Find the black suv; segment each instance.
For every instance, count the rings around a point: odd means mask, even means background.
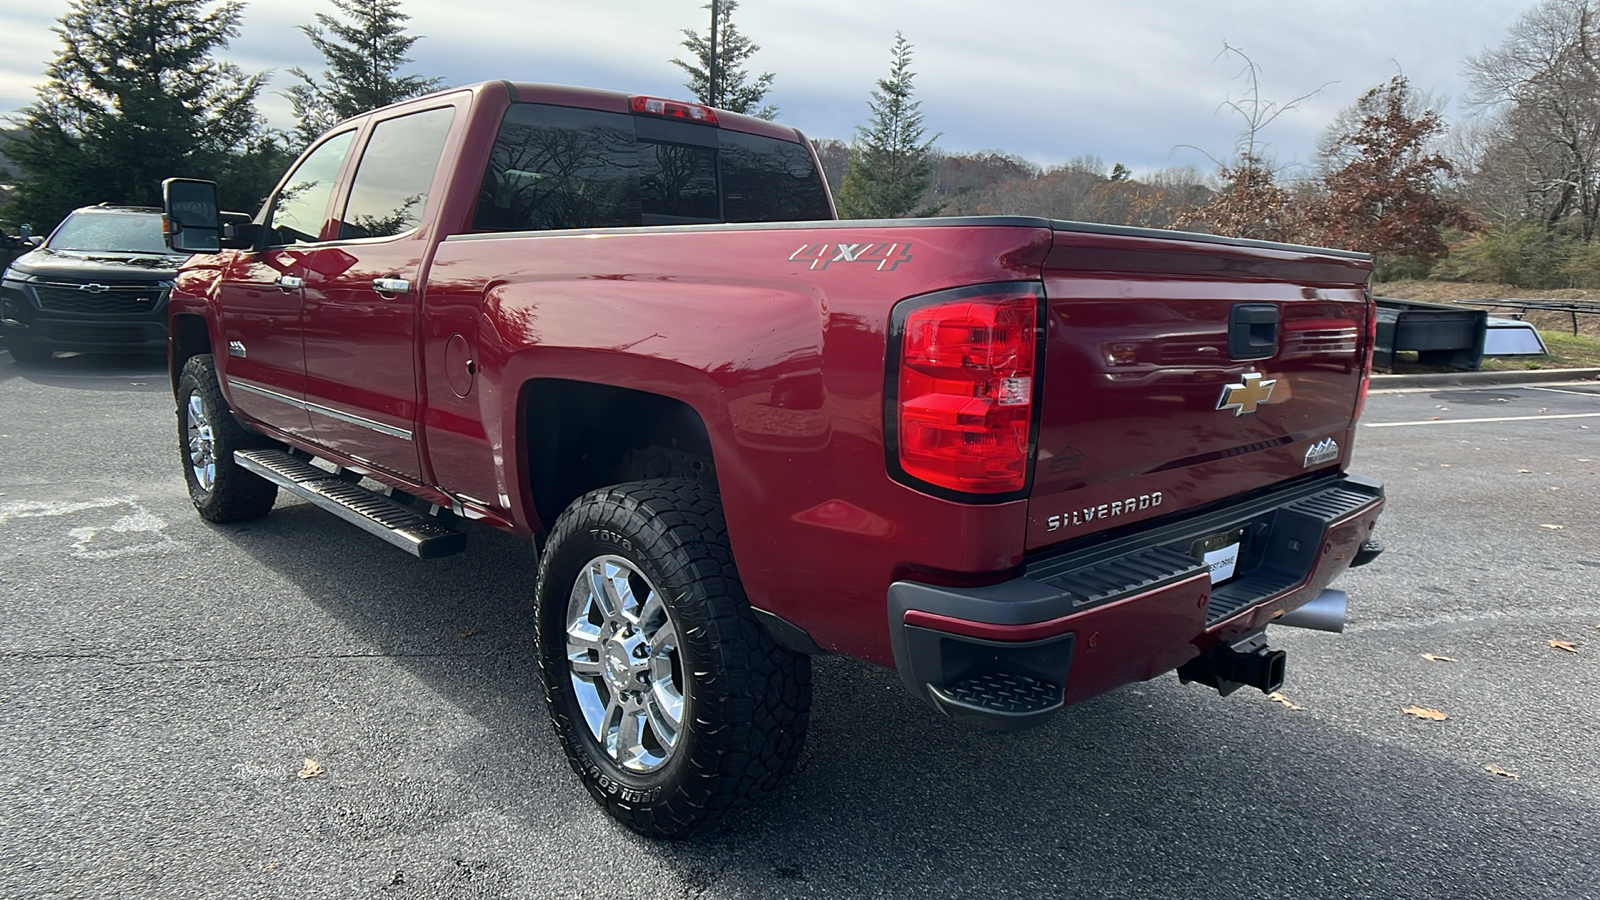
[[[44,362],[57,350],[163,349],[166,342],[165,306],[178,267],[187,256],[173,253],[164,244],[160,209],[103,205],[75,210],[55,230],[42,246],[14,260],[0,281],[0,325],[13,358],[21,362]]]

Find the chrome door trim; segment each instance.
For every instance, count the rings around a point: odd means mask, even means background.
[[[352,414],[288,396],[237,378],[225,379],[230,387],[271,399],[308,411],[362,427],[384,435],[410,441],[414,440],[412,431],[392,426]]]

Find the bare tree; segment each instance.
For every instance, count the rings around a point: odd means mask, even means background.
[[[1600,214],[1600,10],[1594,0],[1545,0],[1513,24],[1502,45],[1469,58],[1465,67],[1473,87],[1472,102],[1480,112],[1479,154],[1468,174],[1501,179],[1520,176],[1525,216],[1539,219],[1547,229],[1570,228],[1582,241],[1592,241]]]
[[[1279,169],[1275,168],[1270,146],[1263,139],[1264,130],[1284,114],[1296,109],[1301,102],[1321,93],[1331,82],[1281,103],[1262,97],[1260,66],[1242,50],[1226,43],[1217,58],[1236,57],[1243,63],[1237,78],[1244,80],[1248,88],[1238,100],[1230,96],[1218,107],[1235,113],[1243,122],[1230,157],[1223,160],[1194,145],[1182,145],[1203,153],[1218,166],[1220,187],[1205,205],[1192,207],[1177,218],[1176,226],[1205,228],[1219,234],[1270,240],[1298,240],[1305,233],[1305,221],[1298,206],[1290,205],[1290,191],[1278,183]]]

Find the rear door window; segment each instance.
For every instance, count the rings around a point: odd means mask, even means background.
[[[341,218],[338,236],[340,240],[396,236],[415,229],[419,224],[454,116],[454,107],[444,107],[381,121],[376,124],[360,159],[344,214]]]

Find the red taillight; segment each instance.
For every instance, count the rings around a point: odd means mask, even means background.
[[[631,108],[634,113],[681,119],[704,124],[717,125],[718,121],[716,113],[712,108],[702,105],[634,95],[631,99]]]
[[[1352,421],[1359,422],[1363,412],[1368,393],[1377,336],[1377,313],[1375,303],[1368,297],[1367,304],[1367,316],[1366,343],[1358,397]]]
[[[963,493],[993,494],[1020,491],[1027,483],[1033,406],[1039,299],[1032,291],[966,297],[917,305],[899,322],[900,349],[895,410],[897,461],[904,475],[933,486]]]

